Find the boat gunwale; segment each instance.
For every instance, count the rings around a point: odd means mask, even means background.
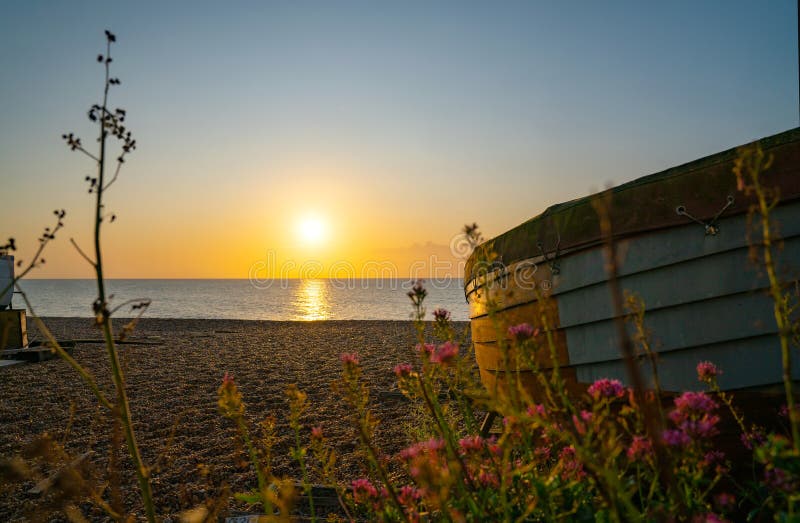
[[[637,275],[645,274],[682,264],[709,257],[719,256],[749,249],[749,245],[745,244],[726,248],[717,251],[676,260],[660,265],[656,265],[640,270],[619,274],[617,278],[621,280]],[[542,256],[516,261],[509,266],[504,274],[496,275],[489,281],[484,281],[470,289],[465,288],[465,295],[467,299],[467,303],[471,303],[469,297],[488,285],[506,277],[510,277],[510,268],[526,262],[537,263],[545,260]],[[600,285],[607,284],[608,280],[604,279],[567,289],[562,292],[556,292],[557,288],[555,284],[549,295],[562,296]],[[502,311],[519,306],[536,302],[539,299],[532,299],[527,301],[514,304],[498,310]],[[800,232],[781,238],[783,242],[794,239],[800,238]],[[487,277],[496,273],[501,269],[497,269],[489,273],[477,276],[470,281],[472,285],[479,277]],[[487,316],[487,313],[469,317],[475,319]],[[762,290],[767,287],[760,287],[752,290]],[[683,303],[692,303],[698,300]],[[570,252],[566,254],[573,254],[576,252]]]

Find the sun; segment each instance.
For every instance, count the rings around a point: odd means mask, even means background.
[[[297,228],[299,236],[304,243],[315,245],[322,243],[325,239],[327,230],[325,223],[320,219],[316,217],[307,217],[300,221]]]

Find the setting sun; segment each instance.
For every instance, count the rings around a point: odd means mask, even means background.
[[[298,225],[298,234],[302,241],[307,244],[319,244],[323,242],[325,238],[327,230],[324,222],[318,218],[314,217],[306,217]]]

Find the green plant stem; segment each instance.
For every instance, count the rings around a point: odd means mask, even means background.
[[[665,418],[663,407],[661,403],[662,391],[658,372],[657,357],[650,344],[648,334],[644,324],[645,304],[641,298],[635,297],[632,302],[629,298],[629,304],[631,304],[631,317],[636,330],[636,336],[650,363],[654,390],[656,397],[656,405],[659,419],[662,426],[663,426]]]
[[[361,387],[359,369],[351,370],[346,367],[344,372],[343,385],[346,399],[354,409],[359,432],[359,437],[363,446],[367,453],[367,457],[371,462],[388,492],[391,499],[406,523],[411,523],[404,509],[386,471],[380,462],[377,452],[373,446],[371,436],[371,430],[369,426],[368,396],[368,391]]]
[[[427,380],[420,376],[420,382],[423,398],[434,417],[436,423],[448,449],[453,457],[458,463],[464,478],[471,492],[477,492],[476,488],[469,475],[469,472],[463,460],[459,454],[451,431],[437,402],[431,393]],[[464,491],[464,485],[459,482],[460,489],[464,492],[471,509],[476,516],[482,516],[470,492]]]
[[[363,418],[359,415],[359,434],[363,444],[367,451],[373,463],[393,502],[402,516],[404,521],[411,523],[398,497],[387,473],[381,465],[376,452],[372,445],[371,439],[368,434]]]
[[[96,194],[94,244],[95,250],[95,269],[98,288],[98,302],[100,321],[111,367],[113,380],[117,391],[117,402],[116,407],[123,429],[129,454],[133,462],[147,519],[150,523],[155,523],[156,516],[148,470],[144,464],[136,440],[125,385],[124,374],[122,370],[114,340],[110,316],[107,309],[103,270],[101,243],[101,228],[103,217],[103,195],[107,132],[105,126],[105,117],[108,113],[107,105],[109,86],[109,63],[107,58],[105,65],[105,79],[103,101],[100,120],[100,154],[98,162],[98,183]],[[107,44],[107,57],[110,57],[110,40]]]
[[[760,245],[751,241],[751,250],[759,246],[763,254],[763,264],[769,280],[769,294],[773,302],[773,310],[778,330],[782,364],[782,378],[789,416],[793,448],[795,452],[800,452],[800,433],[798,416],[795,410],[792,376],[791,344],[793,333],[793,325],[790,317],[793,309],[788,303],[788,295],[785,295],[777,273],[773,247],[776,241],[773,237],[770,219],[770,212],[778,203],[777,190],[765,189],[761,183],[761,174],[771,167],[773,158],[771,154],[767,159],[759,143],[741,149],[733,170],[737,178],[739,188],[746,195],[755,194],[756,204],[750,208],[749,216],[759,213],[762,237]]]
[[[767,202],[766,194],[761,186],[757,170],[752,174],[753,182],[758,201],[758,206],[761,219],[762,241],[764,260],[764,264],[770,284],[770,295],[773,301],[773,308],[779,335],[783,374],[782,374],[788,410],[793,446],[796,452],[800,450],[800,434],[794,400],[792,376],[792,366],[790,340],[792,328],[786,309],[786,302],[780,281],[777,275],[772,249],[773,243],[769,216],[772,205]],[[761,162],[760,157],[757,163],[760,169]]]
[[[747,431],[744,418],[738,411],[734,405],[730,395],[721,390],[715,378],[712,384],[712,389],[723,402],[726,406],[744,435]]]
[[[569,414],[575,414],[576,410],[572,402],[568,396],[564,388],[564,383],[561,377],[557,349],[553,335],[553,329],[549,324],[547,316],[545,312],[541,311],[540,322],[545,333],[550,353],[551,362],[552,366],[551,371],[551,381],[555,386],[557,393],[562,405]]]
[[[112,370],[112,377],[117,389],[117,404],[115,409],[119,416],[128,448],[130,456],[134,464],[147,519],[151,522],[156,522],[155,510],[149,476],[149,472],[143,462],[137,445],[126,392],[123,374],[114,342],[109,317],[103,323],[103,330]]]
[[[303,489],[307,496],[309,501],[309,506],[312,523],[316,521],[316,517],[311,485],[309,481],[307,469],[304,458],[304,451],[301,444],[299,426],[294,426],[295,440],[295,450],[296,458],[300,467],[301,472]]]
[[[265,477],[259,460],[257,451],[251,440],[247,426],[244,420],[243,416],[236,416],[235,420],[243,441],[248,450],[249,457],[254,467],[256,473],[259,489],[259,494],[262,500],[262,504],[264,509],[268,514],[272,514],[272,506],[266,494],[268,484]]]

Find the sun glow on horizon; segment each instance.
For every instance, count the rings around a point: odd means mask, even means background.
[[[303,243],[309,245],[318,245],[324,242],[327,238],[328,229],[325,222],[317,217],[309,216],[304,218],[298,223],[297,230],[299,236]]]

